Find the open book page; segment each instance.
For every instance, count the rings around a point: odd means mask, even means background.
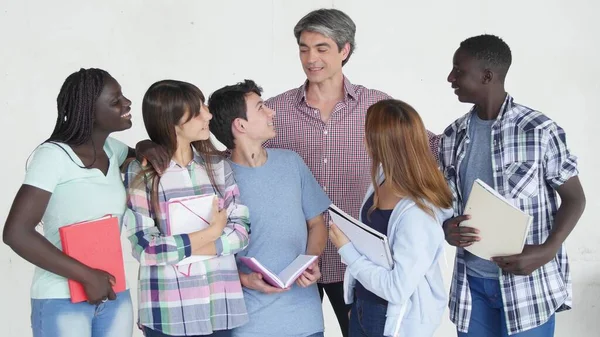
[[[259,273],[263,276],[264,281],[275,287],[282,288],[286,288],[292,285],[296,280],[317,258],[317,256],[307,255],[300,255],[281,272],[277,275],[263,265],[254,257],[240,257],[240,261],[247,265],[252,271]]]
[[[481,258],[488,260],[496,256],[504,256],[517,254],[521,253],[526,240],[533,217],[516,207],[487,185],[482,181],[478,179],[473,184],[472,190],[463,213],[470,215],[471,219],[462,222],[460,226],[472,227],[477,229],[481,232],[477,235],[481,240],[464,249]]]
[[[265,282],[266,282],[276,287],[285,288],[282,283],[278,276],[260,263],[256,258],[252,257],[240,257],[240,260],[245,264],[253,271],[262,275]]]
[[[279,279],[283,284],[285,288],[289,287],[317,258],[317,256],[311,255],[299,255],[291,264],[278,274]]]

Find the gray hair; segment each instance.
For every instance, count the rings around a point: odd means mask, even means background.
[[[335,41],[338,47],[338,51],[342,50],[347,42],[350,46],[349,54],[342,63],[342,65],[346,64],[355,49],[355,39],[356,25],[348,15],[341,11],[336,9],[319,9],[311,12],[306,15],[298,22],[294,28],[294,34],[299,44],[300,42],[300,36],[303,31],[309,31],[321,34]]]

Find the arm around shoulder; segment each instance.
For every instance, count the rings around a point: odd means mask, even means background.
[[[187,234],[168,236],[163,235],[155,222],[155,213],[153,212],[152,199],[150,191],[152,184],[151,180],[144,172],[138,160],[131,162],[127,167],[124,181],[127,193],[127,202],[128,210],[123,217],[123,221],[127,236],[132,245],[133,256],[143,265],[167,265],[176,263],[191,255],[192,251],[189,237]]]

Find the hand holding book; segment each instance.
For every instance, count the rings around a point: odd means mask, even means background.
[[[338,228],[336,224],[331,221],[329,222],[330,228],[329,233],[329,237],[331,241],[336,247],[339,250],[341,247],[350,242],[347,236]]]
[[[556,256],[557,252],[549,246],[543,245],[525,245],[523,249],[522,253],[510,256],[494,257],[491,259],[502,269],[506,272],[518,275],[529,275],[534,271],[549,262]]]
[[[262,274],[256,272],[252,272],[247,274],[240,272],[240,279],[242,286],[251,289],[267,294],[281,293],[289,290],[292,288],[278,288],[271,285],[264,281]]]
[[[475,242],[480,241],[480,237],[476,236],[479,234],[479,230],[471,227],[464,226],[460,226],[460,223],[470,218],[470,215],[462,215],[448,219],[443,223],[443,227],[446,241],[451,245],[457,247],[467,247],[471,245]]]
[[[94,305],[98,305],[109,300],[116,300],[116,294],[113,288],[116,284],[116,280],[114,276],[109,273],[99,269],[90,269],[88,275],[81,283],[87,299],[87,303]]]
[[[476,179],[473,185],[463,213],[469,215],[455,228],[450,227],[449,230],[459,231],[461,241],[458,245],[463,245],[467,251],[481,258],[490,260],[495,257],[521,255],[528,236],[533,217],[518,207],[518,200],[512,199],[507,199],[480,179]],[[465,243],[464,238],[474,234],[480,239]]]
[[[124,291],[126,287],[124,266],[118,219],[110,215],[99,219],[77,223],[59,228],[62,248],[64,253],[86,266],[79,278],[68,280],[68,284],[72,303],[76,303],[85,301],[95,305],[116,298],[116,293]]]
[[[318,280],[321,276],[320,267],[319,269],[318,261],[314,261],[313,264],[308,267],[307,268],[300,276],[296,281],[296,285],[303,287],[307,287],[317,282]]]
[[[239,257],[239,260],[245,264],[251,270],[257,273],[261,274],[261,279],[273,286],[283,289],[287,289],[303,275],[307,269],[312,268],[312,271],[307,274],[311,280],[304,280],[297,285],[307,284],[309,285],[315,283],[311,281],[316,277],[314,263],[317,262],[318,257],[313,255],[299,255],[295,260],[290,263],[287,267],[278,274],[276,274],[263,265],[254,257]]]
[[[225,208],[219,209],[219,200],[217,196],[215,196],[212,203],[212,208],[211,212],[212,216],[209,225],[211,229],[214,229],[214,233],[218,239],[220,237],[227,223],[227,213]]]

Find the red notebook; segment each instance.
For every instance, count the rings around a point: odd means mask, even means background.
[[[120,236],[120,229],[117,217],[107,216],[100,219],[83,222],[66,226],[59,228],[59,232],[63,250],[64,253],[84,264],[92,268],[106,271],[115,277],[117,283],[112,287],[116,293],[124,291],[126,287],[124,264]],[[86,301],[87,297],[83,287],[79,282],[69,279],[68,282],[72,303],[76,303]]]

